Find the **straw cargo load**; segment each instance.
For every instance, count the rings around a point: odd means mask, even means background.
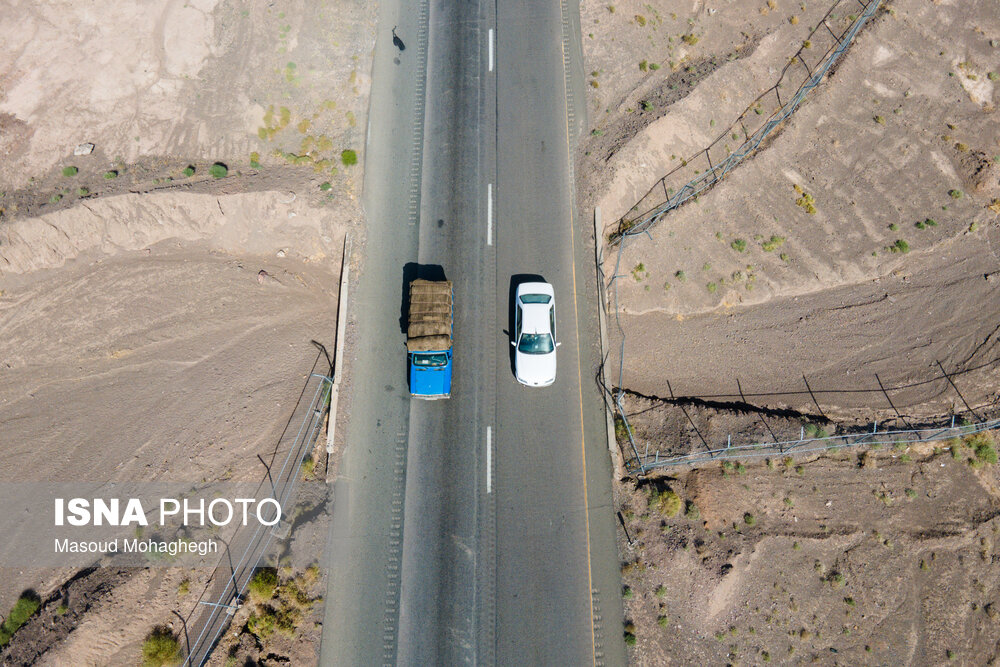
[[[452,313],[452,281],[433,281],[418,279],[412,282],[410,286],[408,315],[407,348],[409,352],[443,351],[451,349]]]

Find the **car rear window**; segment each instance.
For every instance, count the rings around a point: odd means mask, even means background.
[[[551,296],[542,294],[525,294],[520,297],[522,303],[529,304],[545,304],[551,302]]]

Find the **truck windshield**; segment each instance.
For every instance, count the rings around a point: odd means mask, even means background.
[[[413,365],[421,367],[439,367],[447,365],[447,355],[443,353],[436,353],[434,354],[413,354],[412,357]]]
[[[524,333],[521,338],[517,349],[521,352],[527,354],[546,354],[551,353],[554,349],[552,337],[549,333],[539,334]]]

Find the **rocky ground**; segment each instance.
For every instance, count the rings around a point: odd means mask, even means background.
[[[624,407],[641,448],[676,453],[794,436],[806,428],[832,433],[877,422],[898,427],[995,414],[998,395],[996,326],[1000,197],[1000,136],[993,116],[1000,70],[1000,24],[990,4],[900,1],[882,7],[839,63],[776,134],[718,185],[619,248],[606,246],[604,270],[610,282],[610,382],[625,389]],[[835,664],[987,664],[995,650],[994,516],[999,503],[994,468],[927,451],[875,452],[859,466],[858,451],[814,460],[683,471],[642,484],[624,479],[616,492],[629,535],[621,534],[631,655],[636,664],[758,664],[765,661]],[[805,75],[795,72],[797,54],[811,64],[827,47],[820,18],[838,33],[861,11],[860,3],[761,2],[755,5],[706,0],[679,7],[670,3],[582,3],[590,130],[577,155],[579,206],[586,217],[599,206],[607,235],[709,168],[703,150],[712,144],[715,164],[778,108],[775,83],[786,100]],[[648,510],[649,487],[674,490],[683,503],[677,516]],[[699,508],[697,519],[683,518],[687,502]],[[617,373],[624,336],[623,375]]]
[[[734,664],[919,665],[948,663],[974,665],[995,664],[1000,633],[1000,581],[996,564],[1000,558],[1000,499],[995,466],[981,463],[968,443],[949,442],[918,448],[841,453],[814,459],[757,461],[695,470],[676,470],[669,476],[621,486],[618,500],[627,532],[620,539],[626,615],[626,638],[634,665]]]
[[[11,3],[0,15],[0,29],[7,38],[0,47],[0,360],[0,481],[173,481],[250,480],[261,476],[257,454],[268,455],[274,448],[309,373],[327,363],[315,340],[333,349],[339,266],[346,232],[361,233],[360,193],[374,18],[373,8],[350,0],[318,3],[160,0],[110,13],[77,3]],[[7,567],[0,588],[0,609],[7,610],[24,588],[37,590],[44,604],[38,618],[17,634],[3,655],[6,664],[136,664],[145,635],[158,624],[178,635],[210,572],[155,568],[109,577],[104,569],[80,574]],[[275,647],[258,642],[240,655],[315,662],[316,637]],[[321,617],[321,604],[310,605],[312,622]]]

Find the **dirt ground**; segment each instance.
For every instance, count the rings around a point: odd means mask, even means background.
[[[735,396],[804,390],[803,375],[814,388],[830,392],[823,409],[866,410],[873,406],[867,395],[859,401],[840,390],[877,388],[876,375],[889,387],[941,376],[937,361],[950,373],[996,360],[997,261],[1000,134],[993,115],[1000,23],[983,3],[948,4],[903,1],[876,16],[832,74],[807,99],[779,135],[710,192],[666,217],[649,235],[632,239],[622,254],[615,286],[627,341],[624,386],[643,395]],[[612,77],[615,98],[602,86],[591,91],[593,134],[581,148],[582,206],[600,205],[608,229],[664,174],[716,137],[754,97],[770,85],[812,21],[795,4],[777,2],[775,11],[751,12],[750,27],[743,29],[745,6],[700,4],[693,28],[665,19],[658,29],[704,31],[704,37],[688,48],[674,33],[674,50],[688,49],[689,61],[714,60],[719,64],[681,99],[640,113],[638,101],[663,88],[675,96],[683,91],[684,68]],[[590,5],[589,13],[601,14],[587,68],[601,71],[620,41],[635,60],[665,52],[622,37],[641,29],[633,16],[641,9]],[[946,381],[892,395],[895,406],[912,414],[941,414],[961,399]],[[991,400],[997,373],[992,365],[959,387],[973,406]],[[608,145],[609,136],[630,122],[639,131]],[[771,399],[768,404],[799,408],[810,399],[799,395],[790,400]],[[608,250],[605,272],[614,276],[617,254]],[[593,118],[596,103],[611,111]],[[829,6],[808,4],[808,10],[822,13]],[[799,203],[808,193],[814,213]]]
[[[944,442],[939,449],[846,452],[812,460],[757,462],[725,468],[675,471],[672,476],[620,488],[619,505],[628,533],[620,539],[627,631],[636,639],[630,655],[635,665],[741,664],[910,665],[949,664],[977,665],[996,664],[1000,642],[1000,517],[996,466],[972,467],[970,448],[962,447],[955,459]],[[668,489],[679,495],[677,514],[657,500]]]
[[[624,405],[640,448],[678,453],[779,439],[793,439],[806,427],[832,433],[878,421],[884,427],[918,425],[997,412],[997,328],[1000,231],[1000,136],[994,112],[1000,75],[1000,18],[990,4],[900,0],[881,8],[842,59],[784,126],[721,183],[669,215],[650,231],[604,253],[609,289],[610,382],[626,390]],[[622,479],[615,490],[627,531],[620,534],[630,659],[640,665],[801,663],[838,664],[993,664],[997,648],[996,520],[999,504],[995,468],[968,466],[968,449],[956,460],[928,449],[873,452],[862,466],[855,451],[816,459],[679,470],[636,489],[634,480]],[[831,29],[843,31],[861,10],[859,3],[764,1],[750,5],[709,0],[691,3],[585,2],[581,6],[590,131],[577,156],[579,206],[584,217],[600,207],[606,234],[668,196],[656,183],[669,172],[671,192],[709,167],[697,154],[716,140],[737,147],[744,131],[728,129],[745,109],[761,124],[778,105],[766,95],[757,114],[751,103],[778,81],[791,57],[823,46],[811,31],[828,10]],[[676,491],[682,504],[673,518],[648,508],[649,486]],[[620,332],[624,333],[623,375],[618,378]],[[690,502],[698,518],[684,518]]]
[[[352,0],[255,2],[158,0],[109,13],[88,4],[5,2],[0,19],[0,135],[0,481],[195,481],[259,479],[257,455],[272,451],[310,371],[326,372],[321,343],[332,352],[343,236],[362,232],[359,202],[374,23],[374,8]],[[144,637],[154,625],[167,624],[177,633],[210,572],[155,568],[121,574],[5,568],[0,587],[0,614],[27,588],[36,590],[46,602],[41,615],[6,647],[5,664],[36,664],[38,647],[44,647],[46,664],[136,664]],[[247,659],[268,656],[307,665],[316,661],[316,633],[306,632],[300,639],[268,648],[256,643],[240,654]],[[318,602],[310,622],[322,618]]]

